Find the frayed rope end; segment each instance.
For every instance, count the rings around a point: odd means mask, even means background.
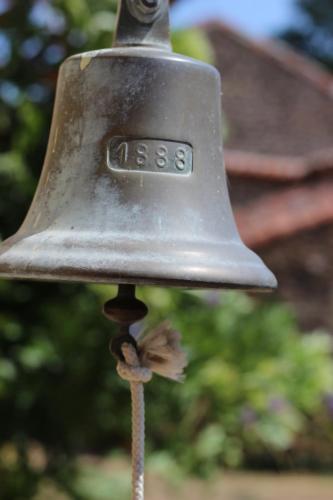
[[[164,322],[151,332],[139,339],[138,343],[140,364],[143,367],[149,368],[153,372],[163,377],[179,382],[183,382],[185,378],[184,371],[188,363],[186,354],[181,345],[181,334],[173,329],[169,323]]]

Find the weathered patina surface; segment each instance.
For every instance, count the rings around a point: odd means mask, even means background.
[[[169,43],[168,2],[145,2],[146,7],[157,5],[157,10],[147,22],[135,17],[134,1],[121,2],[117,34],[113,48],[74,56],[65,61],[61,67],[49,144],[39,186],[27,217],[19,231],[0,246],[0,276],[14,278],[201,287],[234,287],[252,289],[270,289],[276,286],[276,279],[256,255],[244,246],[238,234],[230,205],[223,159],[222,124],[220,106],[221,86],[219,73],[214,67],[173,53]]]

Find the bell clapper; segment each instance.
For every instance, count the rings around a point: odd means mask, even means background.
[[[122,344],[128,343],[137,349],[137,345],[135,339],[130,333],[130,326],[135,323],[143,319],[148,314],[148,308],[144,303],[136,298],[135,293],[135,285],[119,285],[117,297],[107,302],[104,306],[104,315],[110,320],[119,324],[119,334],[111,341],[110,346],[111,353],[118,359],[125,360],[121,350]]]

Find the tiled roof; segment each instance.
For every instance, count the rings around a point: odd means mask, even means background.
[[[333,76],[320,65],[300,55],[276,41],[267,41],[260,44],[220,23],[207,24],[205,30],[214,48],[216,67],[220,70],[222,77],[224,122],[226,135],[225,142],[227,148],[240,151],[292,157],[307,156],[317,151],[333,148]]]
[[[291,48],[284,42],[276,40],[265,40],[265,44],[257,42],[229,26],[221,21],[212,21],[201,25],[206,31],[215,30],[219,30],[225,33],[230,37],[234,38],[238,43],[263,56],[279,64],[286,70],[307,80],[323,92],[333,98],[333,79],[332,74],[328,71],[320,64],[313,60],[302,55]]]
[[[224,115],[227,133],[225,160],[227,172],[230,177],[236,218],[242,238],[250,247],[257,248],[301,232],[333,222],[333,76],[319,64],[297,53],[281,42],[271,40],[259,44],[219,21],[205,24],[204,28],[213,44],[216,55],[216,65],[221,71],[224,89]]]
[[[325,180],[318,182],[314,185],[289,188],[284,189],[275,194],[264,195],[258,200],[250,203],[243,207],[237,209],[235,214],[238,227],[243,240],[248,245],[253,248],[262,246],[300,231],[308,230],[333,221],[333,180]]]
[[[232,176],[243,177],[248,177],[276,181],[296,181],[304,179],[315,173],[333,171],[333,149],[329,149],[320,151],[304,157],[290,156],[268,155],[241,151],[229,150],[225,150],[225,160],[227,172]]]

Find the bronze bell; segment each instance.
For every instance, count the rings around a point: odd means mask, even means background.
[[[0,276],[8,278],[130,284],[155,284],[192,287],[270,289],[276,286],[276,279],[259,258],[241,242],[232,214],[223,163],[222,126],[220,104],[221,88],[220,75],[214,67],[171,52],[169,36],[168,2],[163,0],[123,0],[120,4],[114,48],[77,55],[66,60],[61,67],[48,149],[39,185],[27,217],[18,232],[0,245]]]

